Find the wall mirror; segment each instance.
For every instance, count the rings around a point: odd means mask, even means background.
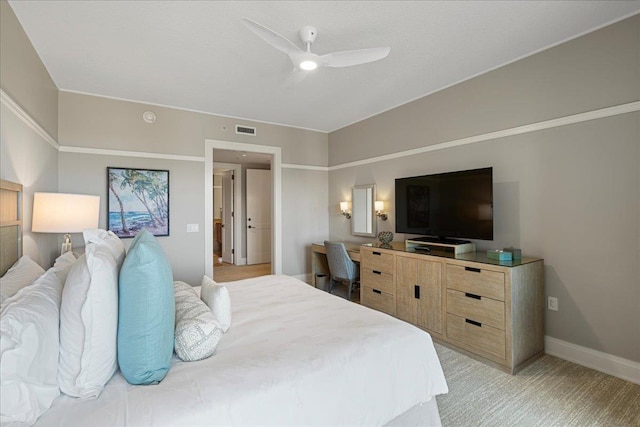
[[[376,226],[374,205],[375,199],[375,185],[366,185],[354,186],[352,190],[352,222],[351,235],[374,237],[376,236]]]

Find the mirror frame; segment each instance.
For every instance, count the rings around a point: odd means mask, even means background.
[[[375,237],[377,232],[377,224],[375,212],[376,188],[375,184],[370,184],[368,185],[359,185],[352,188],[351,234],[356,236]],[[360,198],[356,198],[356,193],[362,190],[370,191],[370,200],[365,200],[365,205],[359,205],[355,202]],[[370,226],[369,230],[356,230],[357,223],[361,221],[359,220],[369,221]]]

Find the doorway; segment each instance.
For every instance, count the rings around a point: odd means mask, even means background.
[[[213,263],[214,231],[213,212],[213,189],[214,150],[225,150],[243,153],[262,153],[270,156],[271,162],[271,226],[271,274],[282,274],[282,265],[281,206],[281,147],[275,147],[215,140],[205,140],[205,192],[205,274],[215,279]],[[242,236],[246,225],[236,217],[234,222],[235,264],[238,264],[238,252],[242,246],[240,236]],[[238,195],[238,176],[236,176],[234,194]],[[239,201],[237,197],[234,201],[234,208],[237,212]]]
[[[214,235],[213,240],[213,263],[214,267],[225,264],[236,265],[238,259],[235,255],[241,252],[240,230],[241,226],[240,222],[235,220],[235,212],[242,210],[241,177],[241,164],[218,162],[213,162],[213,205],[212,210]]]

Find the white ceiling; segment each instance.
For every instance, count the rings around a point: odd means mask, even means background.
[[[400,105],[640,11],[640,1],[291,1],[287,2],[247,1],[14,1],[10,4],[59,89],[137,101],[329,132]],[[317,26],[318,36],[312,50],[319,54],[345,50],[390,46],[390,55],[381,61],[347,68],[319,68],[298,85],[288,88],[283,84],[292,68],[289,58],[257,37],[240,22],[242,17],[248,17],[268,27],[302,47],[297,32],[304,25]]]

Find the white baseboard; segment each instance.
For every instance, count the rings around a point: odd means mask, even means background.
[[[640,385],[640,363],[595,350],[574,344],[545,335],[545,353],[608,374]]]

